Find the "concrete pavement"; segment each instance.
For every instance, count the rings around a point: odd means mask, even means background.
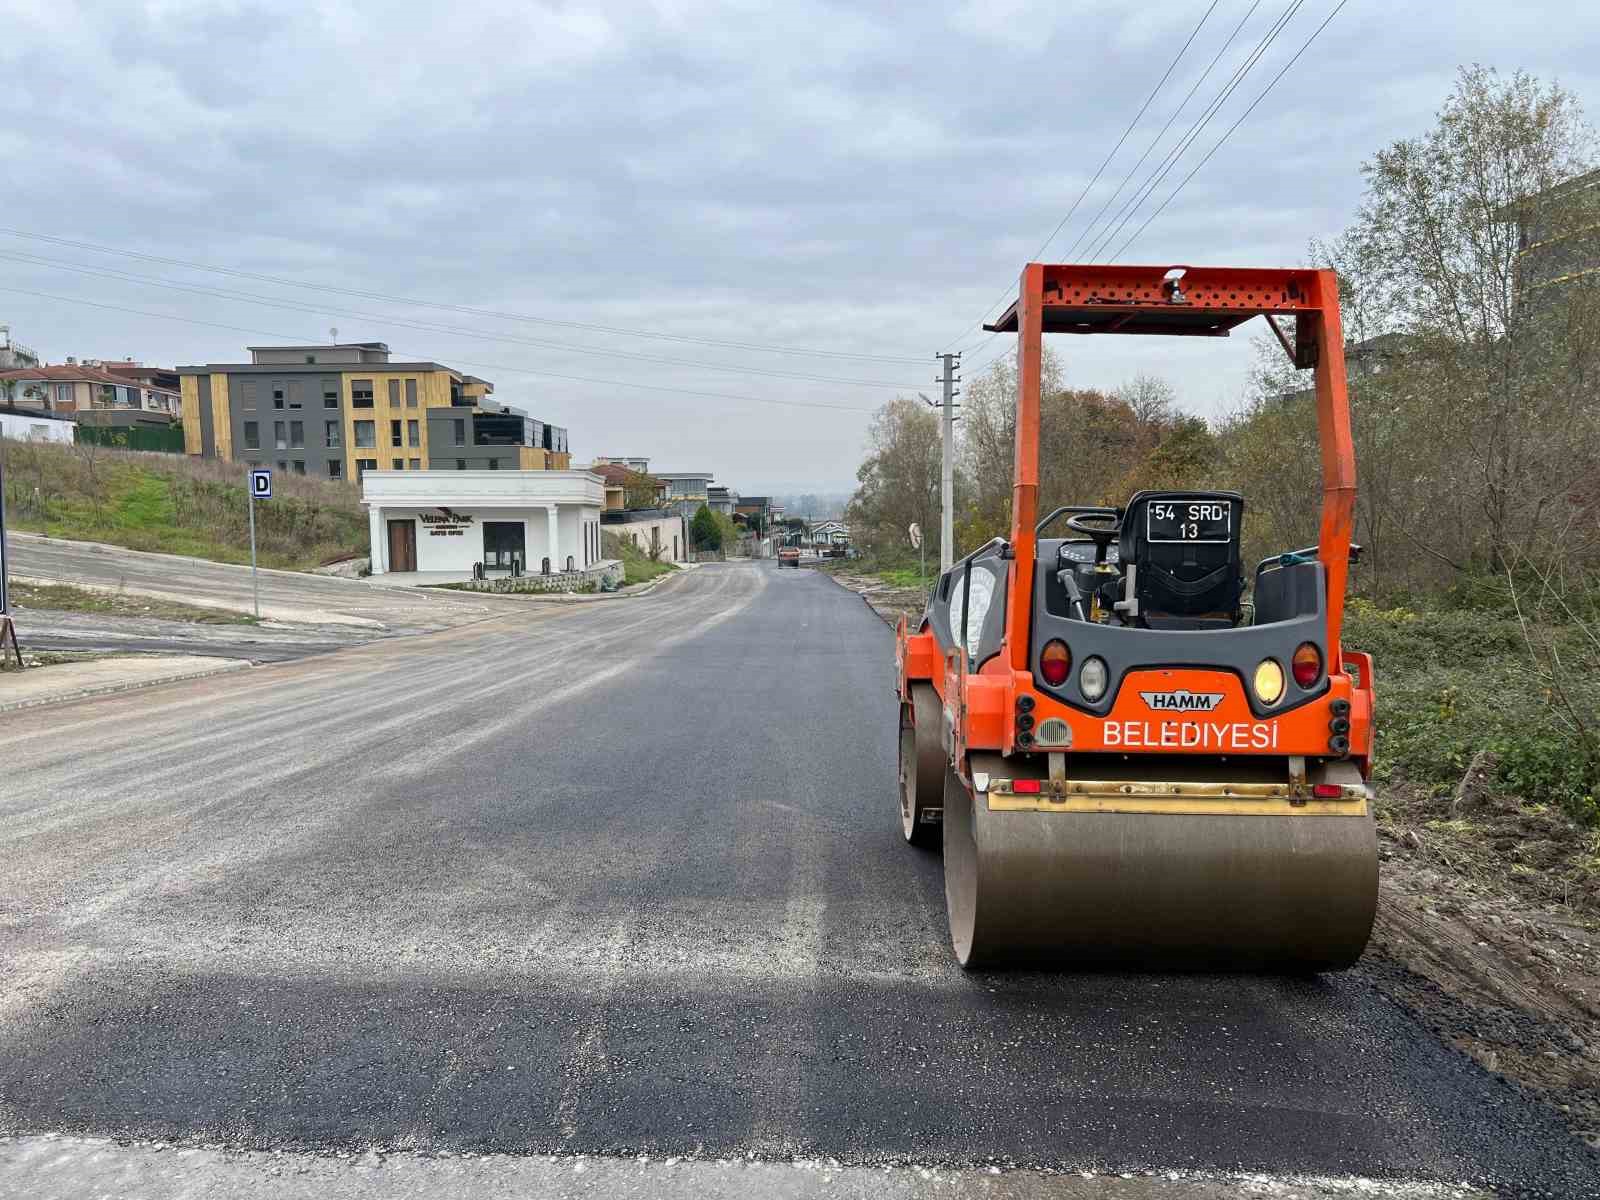
[[[253,601],[250,567],[179,556],[137,551],[97,543],[79,542],[10,533],[11,570],[15,575],[44,581],[114,589],[202,606],[251,613]],[[454,627],[505,611],[514,600],[484,594],[375,587],[363,580],[263,569],[259,574],[262,619],[309,625],[340,626],[376,632],[412,632]]]
[[[156,685],[196,679],[247,667],[247,662],[199,655],[151,655],[111,657],[77,662],[67,662],[0,675],[0,713],[66,701],[124,692]]]
[[[1364,1194],[1444,1194],[1456,1184],[1566,1196],[1595,1195],[1596,1158],[1548,1113],[1440,1044],[1358,972],[1318,978],[961,973],[948,950],[939,859],[902,846],[896,823],[892,634],[858,599],[813,573],[731,563],[685,574],[632,603],[530,608],[435,635],[390,639],[239,675],[0,718],[0,844],[10,868],[0,874],[0,1135],[60,1134],[295,1154],[556,1156],[556,1162],[688,1159],[826,1162],[904,1182],[908,1193],[940,1194],[908,1164],[973,1182],[1079,1173],[1165,1178],[1189,1198],[1263,1178],[1283,1196],[1311,1181],[1380,1181]],[[27,1140],[0,1156],[0,1180],[35,1182]]]

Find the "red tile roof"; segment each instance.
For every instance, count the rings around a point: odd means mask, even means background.
[[[131,380],[98,369],[68,365],[12,369],[0,372],[0,380],[55,382],[84,382],[127,386]]]

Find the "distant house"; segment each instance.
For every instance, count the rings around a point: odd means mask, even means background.
[[[642,474],[649,474],[649,458],[633,456],[595,456],[594,465],[619,465]]]
[[[70,445],[74,442],[75,421],[71,416],[34,408],[0,404],[0,437],[17,441],[52,442]]]
[[[598,460],[589,470],[604,481],[605,501],[601,516],[604,531],[629,540],[642,552],[664,561],[682,561],[687,553],[686,518],[674,508],[667,505],[668,484],[663,480],[647,475],[619,462]],[[644,497],[650,500],[649,505],[629,504],[630,491],[635,502]]]
[[[29,348],[12,341],[9,326],[0,324],[0,370],[8,370],[40,366],[40,360],[37,354]]]
[[[1516,291],[1524,301],[1535,301],[1544,290],[1580,280],[1593,280],[1600,272],[1600,168],[1519,200],[1498,214],[1517,226]]]
[[[160,386],[133,375],[116,374],[103,368],[70,362],[63,365],[44,365],[0,371],[0,399],[19,406],[72,415],[82,421],[85,414],[108,414],[93,423],[134,423],[136,419],[121,420],[109,414],[151,414],[159,424],[176,420],[182,415],[178,390]]]

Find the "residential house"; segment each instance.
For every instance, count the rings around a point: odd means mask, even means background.
[[[21,406],[70,415],[84,424],[166,426],[175,419],[176,393],[144,386],[141,381],[71,360],[65,365],[44,365],[0,371],[0,399]]]
[[[595,466],[612,464],[624,466],[633,471],[643,474],[649,474],[649,458],[633,456],[595,456],[594,461]]]
[[[569,470],[568,431],[491,400],[492,383],[432,361],[393,361],[384,342],[248,347],[251,362],[180,366],[186,451],[193,455],[278,467],[279,471],[353,480],[368,470]]]
[[[12,341],[9,325],[0,325],[0,370],[12,370],[20,368],[36,367],[41,365],[41,360],[33,350]]]
[[[18,441],[53,442],[70,445],[75,441],[75,420],[69,415],[36,408],[0,403],[0,437]]]
[[[665,481],[649,476],[617,461],[598,461],[589,470],[603,480],[605,499],[601,520],[604,531],[629,540],[641,551],[654,557],[671,561],[682,561],[687,552],[686,518],[674,508],[667,506],[668,485]],[[630,497],[634,502],[646,497],[652,502],[647,505],[629,504]]]

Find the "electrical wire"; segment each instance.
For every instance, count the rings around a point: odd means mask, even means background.
[[[50,243],[98,253],[118,255],[145,261],[297,288],[423,308],[433,308],[489,318],[547,325],[586,331],[758,352],[883,362],[922,363],[925,359],[908,356],[892,356],[792,347],[710,338],[557,319],[398,296],[390,294],[314,283],[131,250],[40,233],[0,227],[1,235]]]
[[[1080,192],[1067,212],[1052,231],[1030,261],[1038,261],[1053,240],[1066,225],[1144,115],[1221,0],[1213,0],[1141,106],[1090,180]],[[950,342],[960,342],[973,331],[981,329],[990,312],[1011,295],[1009,288],[985,309],[977,322],[968,326]]]
[[[1176,144],[1167,152],[1162,161],[1139,186],[1085,251],[1086,260],[1092,262],[1103,252],[1137,214],[1139,210],[1177,165],[1271,47],[1306,1],[1293,0],[1269,27],[1266,32]]]
[[[1135,163],[1124,176],[1116,189],[1101,206],[1063,256],[1065,261],[1073,261],[1073,256],[1110,207],[1117,199],[1167,133],[1220,61],[1246,24],[1260,6],[1263,0],[1255,0],[1235,26],[1204,70]]]
[[[458,327],[416,322],[394,316],[265,297],[258,294],[190,285],[167,279],[29,254],[0,251],[0,259],[38,265],[90,276],[127,281],[144,286],[158,286],[167,290],[239,301],[291,311],[331,315],[392,325],[422,332],[554,349],[568,352],[708,370],[861,387],[900,389],[913,389],[915,384],[850,379],[729,364],[718,364],[641,354],[632,352],[500,334],[485,333]]]
[[[1117,257],[1121,256],[1138,237],[1166,208],[1267,95],[1347,4],[1349,0],[1340,0],[1324,20],[1222,136],[1161,204],[1127,240],[1119,249]]]
[[[495,364],[457,358],[464,365],[540,378],[551,378],[614,387],[747,402],[858,413],[868,415],[875,413],[877,409],[809,401],[789,400],[596,378],[554,372],[517,365]],[[297,335],[202,320],[0,284],[0,291],[139,316],[286,340],[294,344],[303,340]]]

